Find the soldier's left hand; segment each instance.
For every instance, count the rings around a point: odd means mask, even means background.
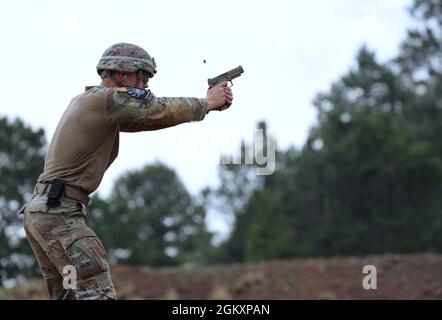
[[[231,106],[233,99],[233,94],[231,89],[228,86],[224,88],[225,100],[227,105],[230,106]]]
[[[225,81],[215,86],[210,89],[208,89],[206,98],[208,105],[208,111],[217,110],[225,105],[229,106],[232,104],[233,96],[231,89],[227,85],[227,81]]]

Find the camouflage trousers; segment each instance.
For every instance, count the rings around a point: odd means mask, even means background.
[[[34,252],[41,270],[51,299],[91,300],[96,299],[116,299],[116,293],[112,282],[106,253],[102,243],[94,231],[87,227],[84,220],[87,214],[81,203],[63,196],[60,205],[54,208],[49,208],[46,203],[47,199],[48,187],[37,186],[31,199],[20,212],[24,214],[24,227],[27,238]]]

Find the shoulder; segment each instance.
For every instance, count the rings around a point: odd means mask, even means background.
[[[95,87],[86,87],[86,91],[82,94],[83,98],[88,99],[103,99],[104,97],[110,93],[110,89],[108,88],[97,86],[93,86]]]
[[[152,95],[151,91],[149,90],[135,88],[129,87],[130,88],[123,87],[119,87],[121,88],[115,88],[116,91],[120,93],[125,94],[130,97],[133,98],[140,100],[150,100],[150,98]]]
[[[93,87],[86,91],[85,94],[94,95],[94,94],[117,97],[124,98],[128,99],[133,98],[140,100],[149,100],[154,96],[150,90],[141,89],[130,87],[118,87],[112,88],[102,87],[96,86],[98,87]]]
[[[112,91],[106,96],[109,97],[107,106],[121,106],[142,107],[149,106],[155,98],[153,94],[150,90],[139,89],[135,88],[129,88],[124,87],[120,88],[107,89]]]
[[[117,95],[124,96],[127,98],[133,98],[141,100],[149,100],[153,95],[151,91],[149,90],[142,89],[130,87],[120,87],[110,88],[98,86],[93,87],[86,87],[85,95],[112,95],[116,96]]]
[[[99,87],[92,87],[87,90],[76,97],[73,100],[79,109],[86,109],[90,111],[95,110],[99,111],[103,110],[103,106],[105,106],[108,99],[107,88]]]

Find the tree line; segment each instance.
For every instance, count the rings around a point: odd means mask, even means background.
[[[318,93],[313,102],[318,114],[318,121],[311,129],[304,145],[300,148],[277,149],[274,174],[257,176],[255,170],[260,165],[219,165],[220,187],[206,188],[197,195],[191,195],[173,169],[157,162],[123,174],[115,183],[110,196],[106,200],[97,195],[90,207],[87,222],[104,241],[111,263],[157,266],[171,266],[185,263],[193,265],[248,262],[299,257],[427,252],[442,252],[442,57],[442,0],[415,0],[410,10],[417,23],[414,29],[408,30],[396,57],[386,62],[378,61],[376,54],[365,45],[358,52],[351,68],[331,85],[327,92]],[[36,179],[41,172],[47,146],[42,128],[36,131],[19,119],[0,118],[0,281],[17,276],[27,277],[38,272],[31,250],[23,236],[20,219],[16,214],[20,205],[29,199]],[[213,245],[213,235],[207,228],[207,212],[214,209],[234,221],[228,237],[221,245]],[[250,142],[243,142],[241,151],[243,158],[251,150]],[[256,125],[266,133],[268,124],[262,122]]]

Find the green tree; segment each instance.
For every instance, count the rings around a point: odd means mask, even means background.
[[[416,27],[408,31],[407,37],[402,44],[400,54],[394,61],[396,69],[400,70],[400,74],[404,86],[414,93],[413,99],[409,99],[409,102],[404,109],[404,115],[415,132],[417,137],[430,143],[435,146],[437,153],[442,153],[442,142],[440,139],[442,132],[442,63],[442,0],[416,0],[413,5],[410,11],[413,16],[419,23]]]
[[[257,141],[249,142],[242,141],[239,156],[241,160],[236,164],[220,164],[219,171],[221,182],[219,188],[212,193],[217,203],[221,203],[216,209],[226,217],[233,220],[232,229],[228,239],[220,246],[215,261],[224,263],[231,262],[241,262],[251,260],[257,260],[279,256],[280,253],[286,250],[279,245],[281,238],[290,237],[290,231],[282,232],[282,228],[287,226],[284,217],[278,215],[279,211],[268,212],[261,210],[261,202],[271,201],[272,197],[268,191],[276,184],[274,175],[257,175],[256,168],[268,166],[268,163],[259,165],[254,157],[257,153],[262,152],[268,156],[269,149],[267,142],[275,139],[268,134],[267,125],[262,121],[257,124],[257,129],[263,130],[263,146],[258,145]],[[286,166],[280,162],[286,159],[277,151],[276,159],[280,160],[275,164],[278,170]],[[275,195],[275,203],[280,203],[280,199]],[[269,156],[267,161],[273,161]]]
[[[312,128],[305,146],[298,153],[293,150],[281,151],[277,155],[283,158],[275,173],[256,186],[245,204],[238,210],[232,234],[224,246],[236,248],[235,254],[228,255],[236,261],[250,261],[294,256],[337,255],[362,255],[371,253],[431,251],[442,252],[440,208],[442,204],[439,195],[442,190],[442,155],[441,44],[441,0],[417,0],[410,11],[421,21],[421,27],[409,32],[397,59],[384,63],[378,62],[374,54],[365,45],[358,53],[355,64],[347,74],[333,84],[329,92],[318,94],[314,102],[318,112],[318,124]],[[237,190],[245,186],[239,184]]]
[[[205,263],[205,256],[201,253],[210,251],[210,244],[211,234],[206,230],[205,219],[206,212],[203,206],[193,199],[173,170],[160,163],[151,165],[147,165],[140,170],[129,172],[119,178],[116,182],[110,199],[106,202],[98,197],[90,211],[89,225],[95,229],[102,239],[108,250],[111,262],[116,263],[157,266],[176,265],[182,263]]]
[[[21,232],[23,230],[21,218],[17,214],[20,206],[30,199],[36,180],[43,168],[45,151],[45,141],[43,129],[34,130],[28,126],[20,119],[10,120],[6,118],[0,118],[0,267],[0,284],[7,279],[35,274],[37,268],[31,248]]]

